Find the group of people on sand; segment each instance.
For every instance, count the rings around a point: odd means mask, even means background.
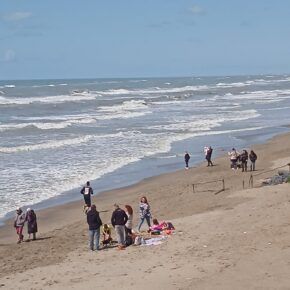
[[[30,239],[32,234],[32,240],[36,240],[36,234],[38,230],[37,222],[37,218],[35,213],[33,209],[27,207],[26,214],[20,207],[16,209],[16,214],[14,222],[14,226],[16,230],[17,236],[18,234],[18,239],[17,243],[19,244],[24,241],[24,236],[23,232],[25,224],[26,222],[27,224],[28,238],[26,241],[30,241]]]
[[[111,216],[111,226],[108,224],[103,224],[95,205],[91,203],[91,195],[94,193],[88,181],[80,193],[84,195],[85,209],[89,230],[89,248],[93,251],[97,251],[110,245],[114,242],[112,238],[112,228],[114,228],[117,239],[117,247],[120,251],[126,248],[126,247],[135,243],[141,232],[141,228],[145,221],[146,221],[148,228],[147,232],[154,234],[159,233],[164,230],[173,230],[173,225],[170,223],[163,222],[159,224],[158,219],[153,219],[153,224],[151,227],[151,221],[152,217],[149,202],[145,196],[141,197],[139,204],[139,214],[140,220],[136,231],[133,230],[133,208],[129,205],[125,205],[123,210],[118,204],[114,203],[114,209]],[[101,235],[103,240],[100,242]]]
[[[248,155],[248,151],[244,149],[241,153],[239,152],[234,148],[232,148],[232,149],[228,154],[230,158],[231,164],[231,168],[234,170],[238,170],[236,169],[241,168],[243,173],[248,171],[248,160],[250,160],[250,171],[255,171],[255,164],[257,159],[257,155],[252,149]]]
[[[213,164],[211,160],[213,151],[213,148],[210,146],[205,146],[204,148],[204,152],[205,158],[207,160],[207,164],[208,168],[209,166],[213,166]],[[189,164],[190,156],[188,152],[189,151],[186,151],[184,156],[185,164],[185,169],[189,169]]]
[[[246,149],[244,149],[240,154],[235,148],[232,148],[232,149],[228,154],[230,158],[231,164],[231,168],[234,170],[238,170],[236,169],[241,168],[243,173],[248,171],[248,162],[250,159],[250,171],[254,171],[256,170],[255,166],[257,158],[257,154],[252,150],[250,151],[250,155]],[[213,148],[210,146],[205,146],[204,148],[204,152],[205,158],[207,162],[207,167],[212,166],[213,166],[213,164],[211,160],[213,151]],[[185,164],[185,168],[189,170],[189,164],[190,156],[188,152],[186,151],[184,156]]]

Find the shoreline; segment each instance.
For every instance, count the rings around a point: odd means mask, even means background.
[[[95,196],[109,192],[133,186],[145,180],[165,174],[173,173],[182,170],[184,161],[183,160],[183,156],[177,156],[174,158],[169,158],[167,159],[174,162],[167,163],[165,159],[163,160],[154,156],[140,160],[136,162],[129,164],[110,173],[106,174],[100,178],[91,180],[91,184],[93,187]],[[233,138],[237,139],[235,143],[241,143],[242,146],[235,146],[238,148],[243,148],[266,143],[274,137],[289,132],[290,128],[290,125],[278,127],[272,127],[260,129],[258,134],[255,134],[254,140],[252,130],[239,133],[242,135],[223,134],[220,134],[222,140],[223,136],[227,139]],[[75,202],[81,202],[82,198],[79,193],[81,187],[64,192],[35,204],[28,204],[27,206],[23,206],[24,209],[30,207],[34,208],[37,211],[41,211],[55,207],[68,205]],[[207,144],[199,140],[205,139],[209,136],[202,136],[200,137],[194,137],[174,143],[170,151],[166,153],[170,155],[179,152],[183,152],[181,149],[189,147],[195,147],[195,142],[200,145]],[[231,146],[230,144],[227,149],[218,139],[217,145],[214,149],[214,159],[220,158]],[[190,161],[192,168],[198,167],[204,162],[203,153],[200,152],[199,156],[193,155]],[[4,217],[0,218],[0,229],[14,217],[14,210],[7,213]],[[119,181],[115,184],[110,184],[110,181],[115,179]],[[131,177],[132,172],[137,176]],[[154,170],[148,174],[150,168]],[[186,143],[186,146],[181,145]],[[143,166],[144,163],[148,165]]]
[[[40,219],[40,221],[46,230],[42,233],[53,230],[56,226],[61,227],[70,222],[79,221],[80,216],[75,216],[75,212],[81,212],[83,204],[83,200],[81,196],[78,200],[69,201],[67,202],[44,207],[37,211],[37,214]],[[110,199],[112,206],[114,203],[114,196],[124,192],[128,192],[130,193],[135,192],[153,182],[166,180],[172,176],[178,175],[179,176],[184,174],[184,169],[178,169],[178,170],[144,178],[131,184],[116,188],[105,190],[97,193],[92,196],[92,202],[102,203],[104,201],[107,203]],[[9,217],[4,219],[2,224],[0,224],[0,243],[11,242],[15,239],[15,235],[14,231],[11,231],[11,226],[13,222],[13,217]],[[274,140],[288,136],[290,137],[290,132],[277,134],[268,139],[263,143],[254,144],[251,148],[257,148],[266,146]],[[191,166],[189,172],[202,168],[206,161],[198,161]],[[229,159],[225,152],[221,152],[214,160],[220,162]],[[108,211],[108,208],[98,208],[99,211]],[[59,213],[63,211],[68,211],[65,215]],[[59,217],[64,218],[60,224],[59,222]],[[76,217],[74,218],[68,217],[70,216]],[[6,235],[8,231],[10,234]],[[290,128],[290,125],[286,127]],[[185,174],[189,174],[186,171]]]
[[[0,254],[3,266],[0,272],[0,284],[7,289],[29,289],[32,282],[36,289],[94,289],[97,285],[110,289],[117,287],[121,289],[159,289],[160,285],[168,289],[251,289],[260,285],[276,289],[289,284],[288,274],[288,264],[282,264],[286,257],[290,257],[289,242],[290,230],[288,221],[290,217],[289,183],[275,186],[259,187],[260,180],[275,173],[261,173],[279,166],[286,165],[290,160],[290,132],[273,137],[265,143],[252,146],[258,157],[256,172],[262,175],[256,181],[256,187],[243,189],[242,180],[249,181],[251,172],[231,171],[228,156],[224,155],[213,160],[215,167],[206,167],[204,162],[197,167],[148,178],[134,185],[103,193],[93,198],[104,224],[109,222],[115,201],[123,207],[126,203],[132,205],[135,212],[133,222],[136,227],[138,220],[138,203],[140,196],[146,195],[150,203],[153,216],[160,220],[172,221],[176,228],[176,234],[168,237],[162,245],[149,247],[130,247],[123,251],[116,252],[116,249],[109,248],[96,253],[89,251],[87,245],[87,225],[81,201],[50,208],[37,212],[39,227],[38,240],[16,245],[16,235],[10,222],[0,229]],[[201,185],[193,192],[192,183],[215,180],[225,178],[226,190],[218,193],[221,184]],[[90,267],[85,271],[79,271],[87,266],[89,261]],[[128,282],[130,275],[136,278]],[[281,279],[271,279],[272,275]],[[143,258],[140,265],[140,254]],[[242,283],[240,277],[244,277]],[[109,266],[111,271],[107,272]]]

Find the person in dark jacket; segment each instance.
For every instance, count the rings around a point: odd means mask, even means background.
[[[255,171],[255,163],[257,159],[257,157],[256,153],[252,150],[251,149],[249,156],[250,162],[251,160],[250,169],[251,171]]]
[[[248,158],[248,154],[247,150],[243,150],[243,151],[239,158],[241,162],[242,173],[243,172],[245,172],[243,171],[247,172],[247,166]]]
[[[35,213],[33,209],[28,208],[27,210],[26,217],[28,232],[28,240],[29,242],[30,238],[31,233],[33,236],[33,240],[36,240],[36,234],[38,230],[37,222],[37,218]]]
[[[100,228],[102,224],[102,221],[97,210],[95,205],[92,205],[88,211],[87,214],[87,222],[89,226],[89,246],[92,251],[101,249],[100,248],[99,246],[100,234]]]
[[[189,164],[190,156],[188,152],[186,151],[184,156],[186,167],[184,168],[188,169],[189,168]]]
[[[26,219],[26,215],[25,214],[22,210],[21,208],[17,208],[16,211],[16,216],[14,222],[14,226],[16,230],[17,236],[18,234],[18,239],[17,243],[19,244],[19,243],[23,242],[24,237],[23,234],[23,230]]]
[[[90,183],[91,182],[87,181],[86,186],[83,187],[81,191],[81,194],[83,194],[85,203],[88,207],[91,207],[91,195],[93,195],[93,190],[90,185]]]
[[[211,160],[213,150],[211,146],[209,147],[208,148],[206,152],[206,156],[205,157],[208,163],[207,167],[208,166],[213,166],[213,164]]]
[[[127,223],[128,219],[128,217],[125,211],[120,208],[118,204],[114,204],[114,207],[115,209],[112,214],[111,221],[112,224],[115,229],[117,237],[118,245],[119,243],[118,248],[120,249],[124,249],[125,247],[126,232],[125,231],[125,224]]]

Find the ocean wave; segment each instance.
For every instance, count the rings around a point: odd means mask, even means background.
[[[103,95],[137,95],[156,94],[177,93],[181,92],[192,91],[196,91],[205,90],[209,88],[209,86],[203,85],[199,86],[189,86],[170,88],[162,88],[158,87],[140,90],[140,89],[131,90],[123,89],[114,89],[103,91],[94,91],[98,94]]]
[[[146,101],[142,100],[133,100],[129,101],[125,101],[121,104],[110,106],[100,106],[98,109],[98,111],[105,112],[112,112],[127,111],[131,111],[148,109],[148,105],[147,105]]]
[[[17,153],[25,151],[31,151],[47,149],[53,149],[61,147],[68,146],[76,145],[87,142],[93,138],[94,137],[90,135],[86,135],[86,136],[76,138],[61,140],[55,140],[37,144],[26,145],[11,147],[0,147],[0,153]]]
[[[290,90],[286,89],[287,90],[267,90],[259,91],[247,92],[243,92],[239,94],[226,94],[223,96],[219,97],[219,100],[235,100],[248,101],[252,101],[256,103],[270,103],[279,102],[285,99],[289,99],[290,97]]]
[[[260,115],[256,110],[252,109],[253,110],[233,111],[226,111],[220,114],[210,114],[205,117],[200,116],[182,120],[175,120],[175,122],[161,125],[148,126],[148,129],[152,129],[162,131],[181,131],[194,132],[207,131],[220,126],[224,123],[230,122],[241,121],[250,119],[258,117]]]
[[[87,124],[96,123],[96,119],[90,118],[86,118],[82,119],[74,119],[61,122],[42,122],[26,123],[14,124],[16,123],[6,124],[0,124],[0,131],[17,130],[27,128],[34,128],[42,130],[50,130],[63,129],[74,125],[81,124]]]
[[[15,88],[17,86],[8,84],[3,86],[5,87],[3,88]]]
[[[72,102],[79,102],[91,100],[95,100],[96,96],[89,94],[85,94],[87,95],[59,95],[53,96],[33,97],[24,97],[16,98],[12,97],[6,98],[4,97],[0,97],[0,105],[26,105],[36,103],[55,104],[59,103]]]

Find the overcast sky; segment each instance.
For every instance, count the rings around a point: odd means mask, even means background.
[[[203,0],[198,1],[176,0],[24,0],[0,0],[0,79],[70,78],[176,76],[212,75],[267,74],[290,73],[290,0]]]

